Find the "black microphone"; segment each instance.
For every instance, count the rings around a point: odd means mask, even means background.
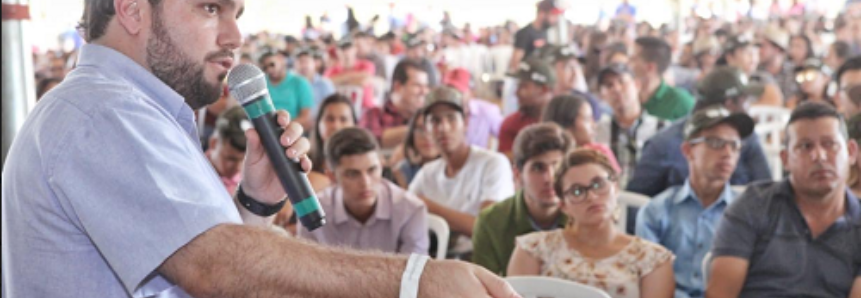
[[[298,160],[292,160],[287,157],[284,147],[280,143],[280,138],[284,132],[284,128],[278,125],[275,109],[268,91],[265,75],[258,67],[250,64],[241,64],[231,70],[227,79],[230,93],[243,107],[252,122],[260,137],[262,144],[279,179],[288,196],[301,223],[307,230],[312,231],[326,224],[324,213],[305,173],[301,170],[301,166]]]

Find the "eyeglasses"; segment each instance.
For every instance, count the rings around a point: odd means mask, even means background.
[[[617,179],[611,175],[606,178],[600,177],[593,179],[592,183],[586,186],[578,185],[573,185],[567,190],[563,192],[563,197],[573,204],[577,204],[586,200],[587,196],[590,191],[596,195],[604,195],[608,193],[610,185]]]
[[[728,145],[732,151],[738,151],[742,145],[740,140],[736,139],[732,140],[727,140],[715,137],[700,137],[688,141],[689,144],[693,145],[703,143],[705,143],[708,148],[715,150],[722,150]]]
[[[276,67],[276,63],[273,62],[263,65],[263,70],[269,70],[267,69],[272,68]]]
[[[801,84],[808,81],[812,81],[816,79],[819,74],[819,72],[815,70],[806,70],[797,73],[795,78],[797,83]]]

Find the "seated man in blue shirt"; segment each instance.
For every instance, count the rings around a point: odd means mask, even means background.
[[[641,156],[634,170],[633,176],[627,186],[627,190],[649,196],[655,196],[670,187],[683,184],[688,175],[687,161],[680,150],[683,139],[683,128],[687,122],[687,118],[675,123],[646,142],[642,150]],[[763,86],[758,83],[750,82],[742,72],[735,68],[726,66],[718,67],[701,80],[698,86],[699,100],[694,111],[720,103],[729,111],[735,113],[746,113],[751,98],[757,98],[763,93]],[[772,179],[766,157],[759,139],[755,135],[744,139],[738,164],[730,179],[731,185],[745,185],[754,181]]]
[[[847,187],[848,171],[857,159],[858,144],[848,140],[847,127],[836,110],[822,103],[805,103],[797,108],[791,115],[786,133],[786,147],[780,156],[790,174],[785,181],[751,185],[725,212],[714,239],[712,264],[707,287],[707,296],[711,298],[732,297],[861,297],[861,203]]]
[[[685,141],[681,144],[681,150],[688,163],[690,176],[683,185],[671,187],[656,197],[638,213],[636,223],[636,235],[650,241],[658,243],[671,250],[677,256],[674,262],[674,268],[676,284],[675,298],[703,297],[705,289],[701,266],[702,260],[711,248],[712,238],[724,211],[737,195],[730,187],[729,179],[735,169],[740,154],[741,140],[753,133],[754,120],[744,113],[731,113],[720,105],[715,105],[701,110],[691,115],[684,128]]]

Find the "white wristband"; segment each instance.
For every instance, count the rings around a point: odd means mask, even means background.
[[[417,298],[418,294],[420,277],[429,258],[427,255],[412,254],[409,259],[401,280],[400,294],[399,298]]]

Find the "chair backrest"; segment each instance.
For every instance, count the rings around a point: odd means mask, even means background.
[[[650,198],[646,196],[640,194],[627,191],[621,191],[618,197],[619,217],[617,222],[617,226],[623,231],[625,231],[627,227],[628,211],[628,207],[634,207],[641,208],[650,202]]]
[[[543,297],[552,298],[611,298],[608,294],[597,288],[585,285],[575,282],[552,277],[534,276],[517,276],[506,278],[506,281],[513,287],[516,292],[525,298]]]
[[[708,252],[704,257],[702,261],[701,268],[702,266],[702,275],[704,283],[704,285],[707,285],[709,281],[708,278],[709,278],[709,274],[711,270],[712,258],[712,253]]]
[[[441,260],[446,258],[447,251],[450,234],[450,228],[447,222],[441,217],[432,214],[428,214],[427,219],[427,224],[430,231],[434,233],[437,239],[437,245],[436,258]]]
[[[757,121],[755,131],[761,142],[771,168],[772,175],[775,180],[779,180],[783,173],[782,162],[779,155],[782,147],[783,133],[791,115],[791,110],[781,107],[759,106],[750,107],[749,115]]]
[[[353,107],[356,112],[356,117],[362,117],[364,110],[363,111],[364,88],[361,86],[337,86],[336,91],[337,93],[345,96],[351,100],[353,104]]]

